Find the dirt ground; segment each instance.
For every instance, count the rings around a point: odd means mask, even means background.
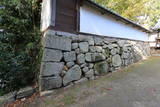
[[[128,67],[113,73],[100,77],[95,80],[91,80],[77,85],[72,86],[68,88],[60,89],[53,92],[53,94],[46,97],[43,97],[37,98],[31,102],[26,102],[18,107],[160,107],[160,57],[150,57],[148,59],[132,65]]]

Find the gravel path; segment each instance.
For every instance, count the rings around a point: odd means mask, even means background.
[[[35,100],[34,102],[23,105],[23,107],[76,107],[160,107],[160,57],[151,57],[148,59],[140,62],[129,67],[114,73],[98,78],[98,79],[86,82],[79,85],[76,85],[66,89],[62,89],[55,92],[53,95],[49,96],[42,100],[40,100],[40,98]]]

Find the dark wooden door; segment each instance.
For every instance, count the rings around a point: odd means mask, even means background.
[[[77,28],[77,13],[76,6],[77,0],[57,0],[56,3],[56,22],[55,29],[58,30],[69,32],[76,32]]]

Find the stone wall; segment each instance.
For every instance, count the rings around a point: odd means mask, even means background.
[[[159,56],[160,54],[160,48],[158,47],[151,47],[150,50],[151,50],[151,54],[154,56]]]
[[[44,51],[41,65],[40,82],[40,91],[50,90],[66,86],[68,85],[77,83],[91,79],[93,79],[98,76],[106,74],[110,72],[112,72],[122,67],[124,67],[134,63],[148,56],[150,56],[150,49],[149,44],[142,41],[136,41],[124,39],[116,38],[103,37],[91,35],[84,35],[80,34],[78,35],[61,32],[57,32],[49,30],[44,34],[43,41]]]

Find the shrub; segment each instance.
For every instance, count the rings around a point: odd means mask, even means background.
[[[0,2],[0,6],[3,6],[4,8],[0,10],[0,29],[4,29],[4,31],[0,33],[0,85],[1,89],[0,90],[0,94],[16,90],[27,85],[31,85],[36,80],[36,76],[38,73],[40,66],[39,68],[41,46],[40,42],[41,38],[39,29],[40,21],[40,4],[38,1],[30,0],[1,0]]]

